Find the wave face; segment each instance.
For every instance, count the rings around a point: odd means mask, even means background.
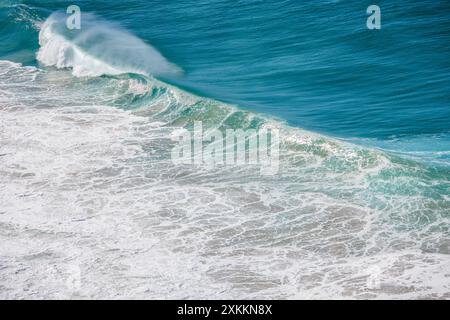
[[[175,75],[181,72],[179,68],[166,60],[157,50],[118,26],[100,19],[91,14],[82,14],[83,27],[79,30],[69,30],[66,26],[67,15],[60,13],[54,13],[44,22],[40,30],[39,37],[40,48],[37,54],[37,59],[46,66],[54,66],[58,68],[71,68],[74,76],[89,76],[112,75],[127,73],[134,73],[146,75],[166,76]]]
[[[242,298],[248,299],[281,298],[450,298],[450,173],[446,165],[437,166],[405,157],[400,153],[387,152],[354,144],[292,126],[282,121],[191,93],[147,75],[152,64],[140,66],[140,59],[113,54],[115,46],[98,52],[99,34],[129,33],[117,27],[71,35],[59,30],[60,16],[21,6],[30,27],[28,35],[40,36],[41,47],[36,47],[37,56],[50,62],[32,66],[0,59],[0,192],[0,251],[2,298]],[[258,167],[250,166],[209,168],[173,164],[170,157],[174,144],[170,134],[182,127],[190,129],[195,121],[203,121],[204,127],[210,129],[276,128],[280,130],[280,174],[262,177]],[[10,32],[25,32],[18,21],[7,24]],[[144,4],[131,0],[126,6],[143,9]]]

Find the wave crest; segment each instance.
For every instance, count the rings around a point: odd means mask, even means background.
[[[60,13],[53,13],[42,25],[39,36],[40,49],[37,54],[37,58],[42,64],[59,68],[72,68],[74,77],[89,76],[116,75],[126,73],[133,73],[145,75],[166,76],[173,76],[180,73],[181,69],[168,61],[165,57],[154,48],[135,36],[116,25],[101,19],[91,14],[82,14],[82,28],[78,30],[67,30],[65,23],[67,16]]]

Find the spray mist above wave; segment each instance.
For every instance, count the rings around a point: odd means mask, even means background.
[[[59,68],[72,68],[74,76],[88,76],[115,75],[125,73],[135,73],[144,75],[167,76],[173,76],[182,72],[179,67],[171,63],[160,53],[156,49],[117,25],[99,18],[92,14],[82,13],[82,28],[78,30],[69,30],[66,26],[66,15],[58,12],[51,14],[42,25],[39,36],[40,49],[37,54],[37,58],[42,64]]]

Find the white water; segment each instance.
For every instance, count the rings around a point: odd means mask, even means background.
[[[119,92],[141,94],[146,90],[131,80],[98,79],[98,83],[72,78],[67,71],[44,71],[4,61],[0,63],[1,175],[0,190],[0,281],[2,298],[443,298],[449,298],[450,280],[449,238],[446,231],[449,221],[444,212],[449,200],[433,200],[424,191],[431,182],[410,175],[421,168],[409,168],[392,162],[384,153],[366,150],[300,130],[287,130],[282,141],[293,144],[279,176],[261,177],[257,169],[243,167],[214,170],[174,166],[169,159],[171,146],[170,135],[174,128],[152,118],[152,110],[174,109],[176,114],[199,103],[197,98],[173,89],[148,104],[148,108],[135,113],[107,106],[111,87],[120,100]],[[218,112],[219,105],[203,104],[203,112]]]
[[[124,73],[134,73],[146,75],[160,75],[173,76],[181,72],[181,69],[168,61],[153,47],[118,26],[100,19],[90,14],[82,14],[83,24],[81,30],[67,30],[65,23],[66,16],[54,13],[42,25],[39,36],[40,49],[37,54],[37,58],[42,64],[59,68],[71,68],[75,77],[87,76],[114,75]]]

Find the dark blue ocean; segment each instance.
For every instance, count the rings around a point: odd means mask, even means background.
[[[16,1],[0,0],[0,253],[0,298],[123,298],[222,299],[419,298],[450,299],[450,0],[319,0],[315,1],[209,0],[182,0]],[[252,166],[207,168],[172,164],[173,133],[182,128],[190,129],[202,120],[204,128],[217,130],[274,128],[280,130],[280,165],[278,173],[266,177]],[[68,5],[77,5],[81,11],[81,29],[70,29],[66,26]],[[368,30],[368,6],[379,5],[381,12],[381,29]]]

